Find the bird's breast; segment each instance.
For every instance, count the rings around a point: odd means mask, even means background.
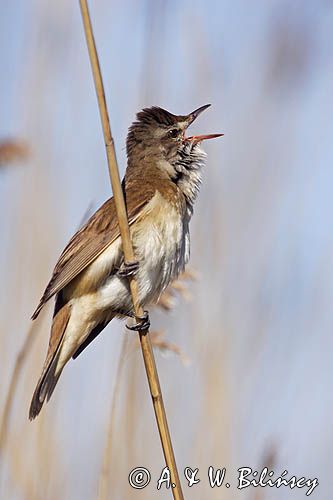
[[[189,256],[189,237],[187,216],[173,203],[165,199],[158,191],[147,206],[145,213],[132,228],[132,236],[136,258],[141,262],[138,274],[139,292],[141,298],[145,303],[157,300],[159,296],[168,285],[184,268]]]

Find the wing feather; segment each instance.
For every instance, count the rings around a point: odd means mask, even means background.
[[[36,318],[44,305],[50,298],[59,292],[67,285],[105,250],[120,234],[116,213],[114,199],[111,198],[102,205],[88,221],[71,239],[61,255],[54,269],[53,274],[37,307],[32,316],[32,320]],[[139,218],[142,210],[155,194],[155,189],[147,187],[146,191],[143,196],[138,196],[137,190],[126,190],[126,200],[129,222],[130,225]]]

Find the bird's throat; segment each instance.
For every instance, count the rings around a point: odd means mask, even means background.
[[[190,144],[185,144],[183,149],[180,152],[174,167],[175,174],[173,180],[184,195],[186,200],[189,205],[193,206],[200,188],[202,180],[202,170],[205,165],[206,159],[206,153],[201,149],[199,145],[193,146]]]

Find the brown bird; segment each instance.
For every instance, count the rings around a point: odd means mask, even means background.
[[[55,295],[55,307],[47,356],[31,402],[29,418],[34,419],[39,413],[45,400],[49,400],[65,365],[71,358],[75,359],[96,337],[114,317],[133,316],[133,311],[128,276],[136,272],[139,290],[139,300],[142,306],[157,302],[159,297],[168,285],[184,268],[189,259],[190,251],[189,224],[200,185],[206,155],[199,145],[203,140],[218,137],[224,134],[216,134],[186,137],[185,133],[190,124],[210,105],[204,105],[188,115],[178,116],[158,107],[147,108],[137,114],[137,120],[131,125],[127,138],[127,152],[128,162],[123,187],[134,250],[137,261],[126,264],[123,257],[120,235],[113,198],[106,201],[89,220],[71,239],[58,260],[49,283],[31,319],[35,319],[46,302]],[[135,330],[146,326],[149,321],[148,315],[144,324],[134,326]]]

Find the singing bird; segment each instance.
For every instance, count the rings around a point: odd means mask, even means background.
[[[128,163],[122,186],[130,225],[130,230],[136,261],[129,263],[124,262],[114,199],[107,200],[71,239],[58,260],[46,289],[31,319],[36,319],[43,306],[51,297],[55,296],[55,305],[49,345],[45,362],[31,402],[29,418],[33,419],[39,414],[45,400],[49,400],[65,365],[71,358],[75,359],[88,346],[114,317],[134,316],[128,277],[135,272],[138,283],[139,303],[144,306],[157,302],[161,294],[172,280],[182,271],[189,259],[190,250],[189,224],[202,178],[202,172],[206,159],[206,154],[201,148],[201,141],[223,135],[215,134],[186,137],[187,127],[211,105],[207,104],[186,115],[175,115],[159,107],[146,108],[136,115],[136,121],[130,126],[126,142]],[[134,326],[133,329],[147,328],[149,321],[148,314],[145,320]]]

